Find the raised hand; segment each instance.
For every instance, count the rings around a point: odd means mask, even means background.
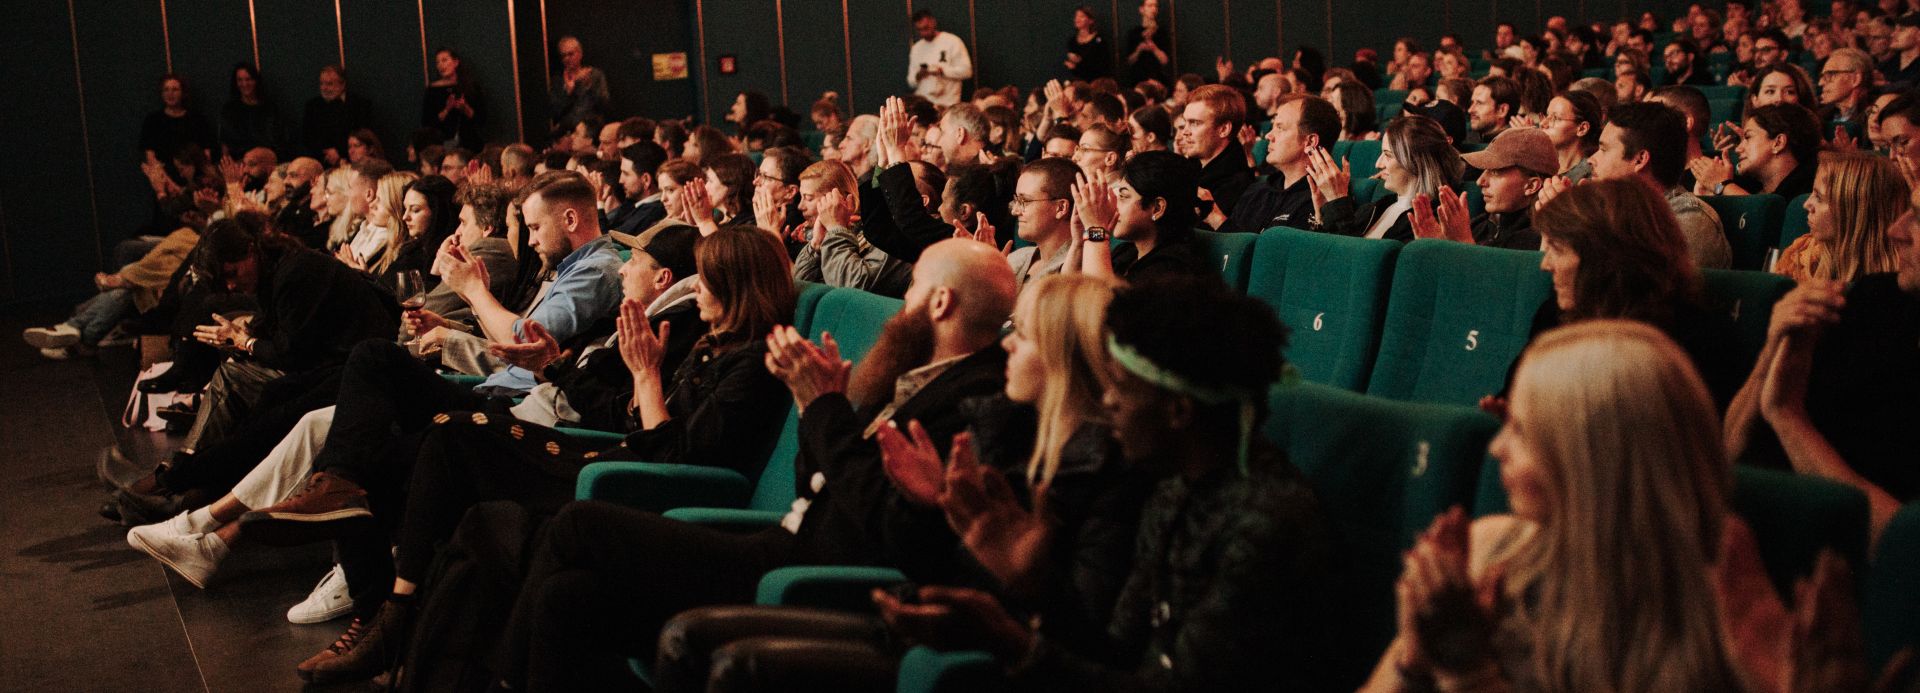
[[[445,245],[442,258],[438,263],[442,279],[455,293],[464,297],[478,295],[474,292],[487,292],[490,284],[489,273],[484,263],[478,258],[470,255],[468,251],[457,243]]]
[[[513,344],[494,342],[489,344],[488,353],[508,363],[536,373],[566,356],[555,337],[538,321],[529,320],[524,322]]]
[[[1437,200],[1438,219],[1447,239],[1468,244],[1474,244],[1471,226],[1471,215],[1465,192],[1455,192],[1449,185],[1443,185],[1439,192]]]
[[[829,229],[848,229],[852,227],[851,217],[853,211],[844,194],[838,189],[832,189],[816,198],[815,204],[816,210],[816,219]]]
[[[1744,134],[1740,128],[1731,122],[1722,122],[1713,131],[1711,137],[1713,149],[1722,153],[1735,149],[1744,138]]]
[[[1216,57],[1215,68],[1217,78],[1215,82],[1224,82],[1232,75],[1234,62],[1225,56]]]
[[[1336,163],[1330,153],[1323,147],[1310,151],[1308,159],[1308,178],[1312,194],[1316,202],[1316,209],[1325,204],[1348,196],[1351,183],[1351,166],[1344,161]]]
[[[1485,582],[1482,589],[1476,590],[1468,574],[1469,522],[1463,510],[1457,506],[1439,516],[1408,553],[1396,591],[1399,602],[1399,621],[1407,646],[1400,652],[1402,669],[1431,671],[1440,675],[1469,673],[1490,660],[1493,616],[1491,600],[1500,580],[1496,577]]]
[[[1839,152],[1851,152],[1859,150],[1858,141],[1844,126],[1836,126],[1830,142],[1831,150]]]
[[[914,504],[926,507],[937,506],[945,486],[945,466],[928,434],[917,420],[910,420],[905,434],[895,425],[880,426],[874,438],[882,453],[883,470],[903,497]]]
[[[1688,163],[1696,179],[1695,195],[1713,194],[1714,188],[1730,180],[1733,175],[1733,168],[1726,153],[1711,157],[1699,157]]]
[[[763,229],[776,232],[781,228],[785,217],[783,207],[775,200],[771,187],[761,186],[755,189],[752,198],[752,204],[756,225]]]
[[[666,340],[670,337],[671,324],[663,321],[656,332],[646,316],[644,304],[634,299],[625,299],[621,304],[616,322],[618,344],[623,361],[635,378],[649,378],[657,380],[661,378],[660,368],[664,355]]]
[[[1084,228],[1098,228],[1113,232],[1118,221],[1118,199],[1108,184],[1105,171],[1096,170],[1091,176],[1084,173],[1076,174],[1076,181],[1071,191],[1076,213]]]
[[[766,366],[771,373],[787,385],[795,398],[796,406],[802,410],[820,396],[831,393],[844,393],[852,363],[841,358],[837,343],[830,333],[822,333],[822,346],[816,347],[791,326],[775,327],[767,338],[769,349],[766,359]]]
[[[1425,194],[1417,194],[1411,204],[1409,221],[1413,232],[1416,238],[1445,238],[1445,231],[1442,227],[1433,209],[1432,198]]]
[[[224,182],[228,185],[243,185],[246,174],[244,165],[229,156],[225,156],[218,162],[218,168]]]
[[[1570,179],[1564,176],[1552,176],[1543,180],[1540,191],[1536,195],[1534,206],[1536,211],[1545,207],[1548,202],[1562,193],[1574,184]]]
[[[1011,592],[1032,595],[1043,579],[1054,527],[1047,511],[1048,489],[1045,483],[1033,489],[1033,506],[1030,511],[1020,503],[1000,470],[978,464],[970,434],[963,432],[954,437],[945,476],[945,490],[938,498],[952,528],[978,562]]]

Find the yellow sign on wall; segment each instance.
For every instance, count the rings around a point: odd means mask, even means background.
[[[688,78],[688,72],[687,57],[685,52],[675,52],[671,53],[657,53],[652,55],[653,77],[654,81],[676,80]]]

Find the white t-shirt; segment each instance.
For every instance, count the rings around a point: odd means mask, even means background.
[[[914,89],[915,93],[928,99],[936,105],[947,106],[955,104],[962,100],[962,81],[973,77],[973,68],[967,48],[960,38],[950,32],[939,32],[930,40],[917,40],[911,45],[906,80]],[[918,78],[921,65],[939,68],[942,74]]]

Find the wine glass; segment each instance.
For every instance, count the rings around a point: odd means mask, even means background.
[[[395,294],[399,298],[401,306],[405,311],[416,311],[424,308],[425,296],[425,286],[420,270],[406,270],[395,274]]]

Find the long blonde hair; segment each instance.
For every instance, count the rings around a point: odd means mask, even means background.
[[[350,200],[334,218],[329,229],[327,246],[330,251],[343,244],[350,242],[361,220],[353,211],[353,205]],[[349,193],[352,175],[351,169],[343,166],[324,172],[326,183],[324,194],[331,196],[337,194],[345,198]]]
[[[1888,231],[1907,210],[1909,186],[1891,161],[1880,156],[1859,152],[1821,154],[1814,184],[1815,192],[1823,197],[1831,210],[1832,241],[1813,239],[1808,242],[1803,267],[1809,277],[1850,282],[1864,275],[1898,270],[1898,256]]]
[[[1526,432],[1543,470],[1545,501],[1537,533],[1508,560],[1506,588],[1533,627],[1532,658],[1543,691],[1737,691],[1741,686],[1722,642],[1709,572],[1716,554],[1732,478],[1720,442],[1720,422],[1705,385],[1684,352],[1659,330],[1639,322],[1596,318],[1543,333],[1525,353],[1516,372],[1513,403],[1539,418]]]
[[[1049,483],[1059,469],[1062,449],[1083,423],[1100,420],[1103,385],[1102,374],[1106,372],[1105,313],[1115,289],[1113,281],[1080,274],[1055,274],[1038,279],[1025,289],[1016,310],[1016,327],[1034,343],[1046,373],[1035,407],[1039,413],[1034,448],[1026,474],[1031,487]]]
[[[389,235],[379,258],[367,268],[370,273],[380,275],[399,256],[401,247],[412,235],[406,227],[405,216],[405,196],[408,189],[417,178],[415,174],[407,172],[395,172],[383,176],[377,183],[376,195],[379,203],[385,206],[389,215]]]

